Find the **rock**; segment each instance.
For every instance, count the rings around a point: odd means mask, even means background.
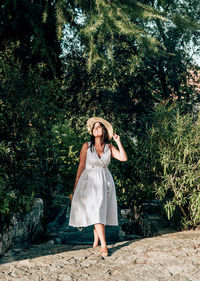
[[[130,209],[121,209],[121,217],[125,219],[126,219],[132,214],[132,210]]]
[[[185,281],[200,281],[200,230],[194,231],[186,231],[169,234],[156,237],[139,239],[135,241],[129,240],[118,242],[108,246],[109,252],[109,256],[104,259],[100,258],[99,248],[92,248],[92,245],[47,245],[49,244],[34,245],[26,251],[21,250],[21,252],[17,254],[10,251],[9,257],[3,257],[0,261],[0,280],[11,281],[16,281],[20,280],[25,281],[45,280],[50,281],[79,280],[86,281],[91,280],[102,281],[106,281],[110,280],[115,281],[178,281],[176,280]]]
[[[49,233],[48,236],[51,240],[51,237],[53,239],[54,238],[58,238],[60,235],[60,233],[56,232],[51,232],[53,233]]]
[[[151,237],[159,235],[162,233],[166,233],[170,230],[168,224],[164,224],[164,220],[163,216],[160,211],[160,205],[159,201],[153,200],[153,201],[144,203],[141,207],[142,212],[137,214],[137,219],[135,219],[135,215],[134,210],[130,209],[120,209],[118,206],[118,214],[119,226],[106,226],[106,240],[108,244],[129,239],[133,240],[135,239],[139,239],[142,237]],[[69,226],[69,221],[71,204],[61,205],[61,206],[56,217],[52,222],[48,224],[47,230],[47,234],[49,239],[53,240],[55,244],[74,244],[89,244],[93,243],[93,226],[83,227],[81,232],[78,228]],[[172,232],[175,230],[170,231]]]
[[[55,245],[54,240],[50,240],[45,243],[47,246],[50,245],[54,245],[54,243]]]
[[[62,244],[62,240],[59,238],[55,238],[54,240],[55,244],[57,244],[61,245]]]
[[[160,213],[160,201],[158,200],[152,200],[148,202],[144,202],[141,207],[140,210],[141,214],[143,212],[146,212],[150,214]]]
[[[44,209],[43,200],[39,198],[36,198],[33,203],[32,209],[31,209],[30,213],[27,214],[22,216],[19,213],[14,215],[8,228],[0,234],[0,256],[4,254],[7,249],[14,245],[27,244],[25,243],[31,242],[35,239],[36,239],[39,233],[41,233],[42,229],[41,218],[43,217],[43,213]]]
[[[161,211],[160,202],[157,200],[151,200],[153,201],[143,203],[140,210],[141,212],[138,218],[139,227],[139,231],[143,237],[152,237],[161,235],[167,233],[172,233],[177,231],[170,227],[168,222],[163,215]]]
[[[47,229],[47,234],[51,233],[53,230],[53,232],[57,231],[60,226],[65,222],[66,218],[66,216],[67,206],[63,205],[60,208],[60,210],[54,221],[48,224]]]
[[[125,240],[129,240],[142,239],[143,237],[142,236],[131,234],[133,235],[125,235]]]

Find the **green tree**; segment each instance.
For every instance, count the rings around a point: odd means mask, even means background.
[[[57,20],[56,17],[56,1],[43,1],[37,0],[33,1],[25,0],[18,0],[14,1],[6,0],[0,6],[0,20],[1,24],[0,31],[0,50],[2,51],[12,44],[16,46],[14,54],[15,58],[21,61],[24,68],[28,71],[30,65],[34,66],[41,65],[46,69],[46,75],[60,75],[61,71],[61,62],[59,56],[61,53],[61,49],[60,42],[57,36],[56,29]]]

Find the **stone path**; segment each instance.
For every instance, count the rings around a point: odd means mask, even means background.
[[[21,250],[16,248],[8,252],[0,261],[0,280],[13,280],[17,281],[46,280],[58,281],[77,280],[96,280],[141,281],[170,281],[175,280],[186,281],[200,281],[200,230],[179,232],[151,238],[147,238],[136,240],[123,241],[108,245],[110,255],[104,259],[99,255],[99,248],[94,249],[89,245],[50,245],[50,242],[39,245],[34,245],[29,248]]]

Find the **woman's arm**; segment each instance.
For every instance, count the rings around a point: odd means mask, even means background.
[[[111,152],[112,157],[121,161],[127,161],[128,158],[126,153],[121,143],[120,138],[118,135],[114,134],[113,133],[113,138],[117,144],[119,150],[116,149],[115,146],[111,145],[111,144],[109,145]]]
[[[84,143],[80,152],[80,157],[79,164],[76,176],[76,178],[73,191],[74,192],[78,181],[82,173],[85,168],[86,156],[87,155],[88,143]]]

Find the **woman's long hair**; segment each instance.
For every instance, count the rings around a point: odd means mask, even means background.
[[[99,122],[101,127],[102,127],[103,134],[102,139],[103,139],[103,143],[108,143],[108,133],[106,127],[100,122]],[[98,122],[95,122],[92,127],[91,131],[92,133],[90,141],[91,142],[89,147],[90,147],[91,152],[95,151],[94,150],[95,140],[94,134],[93,136],[93,131],[94,125]]]

